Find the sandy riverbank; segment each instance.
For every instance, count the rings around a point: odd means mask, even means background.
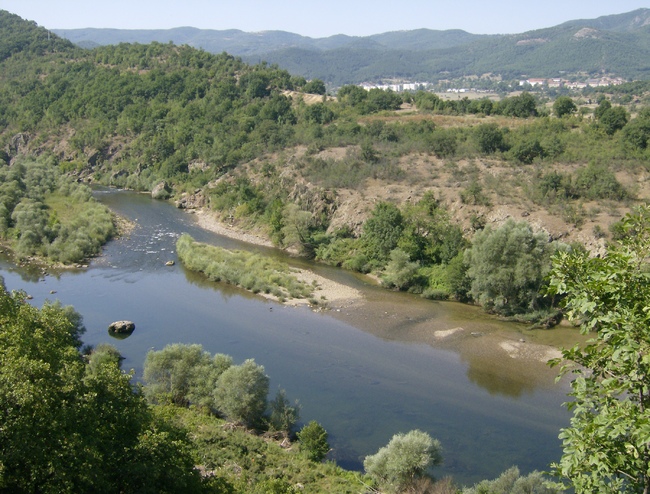
[[[315,287],[313,298],[321,304],[331,307],[336,306],[346,306],[363,301],[363,295],[359,290],[334,281],[308,270],[300,269],[293,272],[299,280]],[[275,247],[268,238],[239,230],[228,225],[219,220],[213,213],[205,210],[196,210],[197,223],[200,227],[218,234],[255,245],[270,247]],[[304,299],[289,299],[284,304],[289,305],[304,305],[310,303]]]
[[[302,281],[315,286],[313,297],[320,305],[334,310],[336,315],[383,338],[424,343],[439,347],[453,348],[471,360],[483,359],[490,362],[509,360],[537,364],[528,369],[520,369],[521,376],[526,376],[526,380],[535,380],[529,371],[534,368],[536,373],[550,372],[545,363],[548,359],[560,357],[560,351],[555,347],[523,340],[518,333],[490,327],[504,328],[504,325],[486,316],[478,326],[474,323],[471,330],[453,325],[435,312],[435,305],[416,298],[408,301],[408,309],[395,307],[387,300],[368,300],[360,290],[331,280],[305,269],[295,269],[294,274]],[[222,222],[209,211],[196,211],[197,222],[200,227],[218,234],[256,245],[273,247],[272,243],[265,237],[238,230]],[[284,303],[289,306],[309,304],[305,299],[290,299]],[[457,309],[472,312],[476,309],[459,305]],[[399,315],[409,314],[400,324]]]

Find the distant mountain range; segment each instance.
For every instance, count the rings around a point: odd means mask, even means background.
[[[318,78],[333,86],[368,81],[377,82],[390,79],[425,81],[494,74],[506,79],[538,77],[615,75],[627,79],[650,80],[650,9],[643,8],[627,13],[586,20],[574,20],[553,27],[511,35],[478,35],[459,30],[442,31],[425,29],[390,32],[363,37],[340,35],[316,39],[282,31],[269,31],[250,33],[237,30],[205,30],[188,27],[160,30],[82,29],[53,29],[54,33],[86,48],[107,44],[152,42],[185,44],[214,53],[227,52],[251,63],[267,61],[309,79]]]

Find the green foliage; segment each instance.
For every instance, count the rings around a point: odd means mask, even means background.
[[[479,182],[473,179],[460,193],[460,199],[463,204],[478,205],[482,205],[489,206],[490,202],[483,192],[483,188]]]
[[[208,352],[204,351],[201,345],[171,344],[158,351],[150,350],[145,357],[143,378],[145,383],[144,392],[149,402],[156,404],[164,404],[171,403],[181,406],[193,405],[211,410],[217,410],[212,394],[219,376],[232,365],[232,359],[226,355],[216,354],[213,359]]]
[[[650,138],[650,108],[647,107],[640,111],[637,117],[629,122],[624,128],[623,131],[624,140],[630,144],[634,149],[643,150],[647,149]]]
[[[286,264],[268,257],[243,251],[232,251],[194,241],[189,235],[185,234],[180,236],[176,245],[178,257],[188,269],[203,273],[212,281],[221,281],[239,286],[255,293],[262,292],[273,295],[281,299],[290,298],[309,298],[313,291],[313,287],[297,279]]]
[[[627,123],[629,118],[625,108],[621,106],[615,106],[604,111],[599,115],[598,120],[599,125],[601,126],[608,135],[612,135],[619,130],[623,129]]]
[[[562,430],[560,437],[563,442],[564,453],[560,461],[554,465],[555,474],[568,482],[578,493],[595,492],[644,492],[649,489],[648,462],[650,454],[648,406],[650,402],[647,377],[650,372],[650,341],[648,337],[650,290],[648,260],[650,252],[650,209],[646,204],[626,216],[621,225],[623,232],[621,242],[609,245],[605,256],[589,257],[586,252],[558,253],[554,258],[550,281],[550,293],[563,296],[566,315],[569,319],[580,323],[581,333],[594,336],[586,345],[563,350],[562,362],[570,362],[561,368],[561,375],[571,372],[573,376],[570,395],[573,399],[566,405],[574,413],[569,427]]]
[[[117,348],[109,344],[103,343],[95,347],[87,358],[87,362],[86,373],[90,375],[97,375],[104,366],[109,365],[115,365],[119,368],[121,365],[121,361],[123,358],[117,349]]]
[[[419,262],[410,262],[409,254],[398,248],[390,252],[390,260],[386,266],[382,276],[382,284],[387,287],[391,288],[393,287],[402,290],[409,288],[413,284],[418,273],[419,266]]]
[[[543,297],[544,279],[550,268],[550,258],[556,246],[550,243],[547,235],[541,232],[535,234],[528,223],[509,220],[497,229],[489,227],[475,235],[471,246],[465,253],[465,261],[468,266],[467,275],[471,280],[471,292],[473,299],[485,308],[504,315],[510,315],[534,311],[547,303]]]
[[[328,434],[324,428],[317,422],[312,420],[301,429],[297,434],[300,444],[300,448],[312,462],[320,462],[324,459],[329,451]]]
[[[228,420],[240,423],[248,427],[261,426],[267,406],[267,398],[269,387],[269,378],[264,372],[264,367],[255,363],[254,359],[248,359],[243,364],[231,366],[224,371],[218,378],[214,392],[215,401],[220,412],[224,414]]]
[[[487,154],[491,154],[500,151],[505,151],[507,148],[504,137],[503,131],[494,123],[488,123],[486,124],[481,124],[473,128],[474,136],[477,142],[478,147],[481,152]]]
[[[70,319],[68,311],[55,304],[45,304],[41,310],[25,302],[25,295],[20,293],[10,295],[3,286],[0,292],[0,442],[0,485],[3,491],[56,493],[67,492],[197,492],[200,488],[200,478],[193,468],[194,463],[187,450],[188,440],[181,431],[157,423],[149,413],[145,401],[132,387],[131,375],[121,372],[114,357],[96,361],[88,371],[78,351],[77,333],[80,317]]]
[[[600,199],[605,199],[622,200],[628,197],[628,193],[621,183],[617,180],[613,172],[603,165],[598,165],[591,163],[588,166],[581,169],[576,172],[576,178],[574,184],[574,188],[577,194],[581,197],[593,200]]]
[[[556,116],[560,118],[574,114],[577,110],[577,108],[571,97],[567,96],[559,96],[553,104],[553,111]]]
[[[491,480],[484,480],[472,487],[463,489],[461,494],[556,494],[565,490],[558,487],[552,486],[549,480],[545,479],[541,472],[535,471],[525,476],[521,476],[518,468],[514,466],[503,472],[498,478]]]
[[[381,488],[391,492],[403,492],[413,485],[416,480],[426,475],[428,468],[442,463],[442,448],[439,441],[433,438],[427,433],[417,430],[413,430],[406,434],[395,434],[387,445],[379,449],[376,454],[368,456],[364,459],[364,468],[366,472]]]
[[[539,140],[534,138],[531,139],[519,141],[513,145],[509,152],[514,159],[524,164],[531,164],[535,159],[544,157],[545,152]]]
[[[535,97],[531,94],[527,92],[524,92],[518,96],[508,97],[501,100],[497,106],[496,112],[505,116],[512,116],[522,118],[527,118],[536,116],[538,112],[537,111]]]
[[[282,432],[286,436],[290,436],[295,426],[299,419],[300,405],[297,400],[292,406],[287,398],[285,389],[279,389],[274,399],[269,402],[270,414],[268,420],[269,430]]]
[[[165,419],[187,430],[192,440],[192,445],[195,456],[206,471],[213,474],[206,479],[209,484],[208,492],[247,494],[254,492],[295,492],[356,494],[365,490],[360,473],[343,470],[331,462],[324,463],[312,461],[296,447],[284,448],[274,441],[248,433],[239,428],[224,427],[223,421],[212,416],[200,414],[191,409],[184,409],[173,407],[156,407],[156,411],[164,415]]]
[[[42,162],[25,162],[19,165],[0,166],[0,178],[4,179],[4,183],[0,186],[0,237],[16,239],[10,244],[16,254],[23,257],[35,255],[66,264],[74,263],[99,253],[101,248],[115,233],[115,228],[110,210],[95,201],[87,187],[61,176],[53,165]]]
[[[403,230],[403,218],[399,209],[391,203],[382,202],[377,204],[371,215],[363,226],[363,233],[362,240],[364,252],[370,259],[380,261],[386,261],[391,251],[397,247],[398,242]]]
[[[313,94],[326,95],[326,87],[323,81],[319,79],[313,79],[305,84],[302,88],[303,91],[307,93]]]

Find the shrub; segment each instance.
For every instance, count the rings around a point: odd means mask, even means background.
[[[364,461],[364,468],[367,474],[371,477],[383,488],[393,492],[402,492],[414,484],[416,480],[426,475],[428,468],[442,463],[442,448],[439,441],[433,438],[427,433],[417,430],[413,430],[406,434],[396,434],[385,447],[380,448],[378,452],[374,455],[367,456]]]
[[[297,435],[300,442],[301,451],[304,451],[308,458],[313,461],[318,462],[322,461],[326,456],[329,451],[328,434],[324,428],[317,422],[312,420],[301,429]]]
[[[219,376],[214,393],[215,401],[218,409],[225,415],[228,420],[241,423],[248,427],[259,426],[262,422],[263,415],[267,407],[267,399],[269,384],[269,377],[265,374],[263,366],[256,364],[253,359],[248,359],[242,364],[229,367]]]
[[[402,290],[406,289],[413,284],[418,273],[419,266],[419,262],[410,262],[409,255],[402,250],[398,248],[390,252],[390,260],[386,266],[385,270],[382,276],[382,283],[388,287],[393,287]]]

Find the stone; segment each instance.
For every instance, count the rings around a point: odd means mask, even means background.
[[[152,190],[151,195],[153,199],[159,199],[164,200],[168,199],[171,195],[171,189],[169,185],[165,181],[161,181],[161,182],[155,185]]]
[[[117,321],[110,324],[108,328],[109,332],[120,333],[130,333],[134,331],[135,327],[134,322],[126,320]]]

